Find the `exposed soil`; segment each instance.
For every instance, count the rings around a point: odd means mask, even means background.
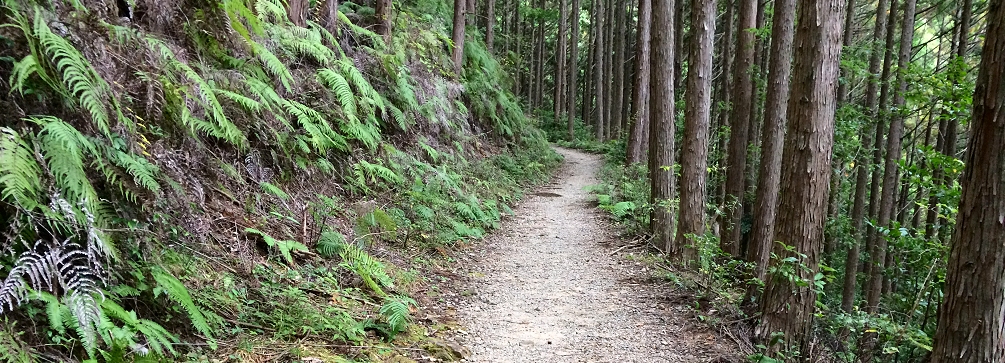
[[[526,198],[515,210],[515,216],[506,220],[501,229],[468,251],[461,259],[461,269],[467,275],[461,287],[463,296],[448,305],[456,305],[458,319],[463,327],[456,338],[472,353],[465,360],[473,362],[717,362],[738,361],[736,344],[720,336],[695,319],[694,308],[664,283],[651,282],[651,272],[642,264],[618,254],[619,241],[614,230],[596,208],[586,187],[597,183],[596,175],[602,163],[602,157],[560,148],[566,162],[551,183]]]

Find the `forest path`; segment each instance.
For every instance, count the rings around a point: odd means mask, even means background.
[[[473,252],[475,263],[469,269],[469,297],[458,306],[458,316],[470,333],[461,340],[473,353],[466,361],[479,362],[712,362],[731,356],[731,345],[695,321],[690,307],[682,306],[680,300],[646,281],[648,274],[643,265],[616,254],[611,244],[618,237],[598,210],[586,187],[598,183],[596,176],[603,162],[602,157],[559,148],[566,161],[550,184],[527,196],[515,210],[515,215]]]

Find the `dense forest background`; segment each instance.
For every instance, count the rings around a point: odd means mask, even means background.
[[[0,217],[3,227],[0,297],[0,357],[12,361],[294,360],[310,356],[336,362],[402,360],[412,344],[449,351],[421,334],[412,316],[423,304],[413,298],[450,259],[448,250],[477,240],[496,227],[525,188],[545,181],[560,159],[548,142],[609,155],[597,201],[632,236],[641,237],[661,261],[661,277],[681,283],[722,311],[708,325],[739,334],[740,347],[753,361],[1005,362],[1005,98],[1005,9],[999,0],[674,1],[670,0],[463,0],[445,1],[181,0],[57,1],[3,0],[0,21]]]

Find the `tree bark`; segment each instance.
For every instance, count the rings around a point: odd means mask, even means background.
[[[485,41],[488,52],[494,54],[495,34],[496,17],[495,12],[496,0],[488,0],[486,8],[486,22],[485,20],[486,37]]]
[[[735,23],[734,18],[734,0],[726,0],[724,17],[725,29],[720,41],[718,54],[722,63],[717,93],[720,105],[731,105],[731,100],[733,58],[728,55],[734,54],[735,48],[733,44]],[[728,137],[722,130],[729,122],[729,109],[724,107],[716,107],[718,114],[716,125],[714,129],[717,143],[717,158],[716,163],[719,167],[716,174],[715,197],[715,203],[721,207],[725,205],[725,167],[727,160],[726,153]],[[719,228],[730,216],[723,214],[718,217],[720,222],[716,224],[715,235],[721,239],[724,232]]]
[[[376,7],[375,12],[377,23],[377,33],[384,38],[385,43],[390,43],[391,27],[391,15],[392,7],[391,0],[376,0]]]
[[[613,118],[612,114],[614,95],[613,83],[614,63],[613,59],[614,45],[614,32],[615,26],[614,17],[616,0],[606,0],[609,1],[605,5],[605,11],[606,19],[604,23],[605,35],[603,52],[604,60],[603,80],[604,92],[604,122],[605,120],[603,141],[609,140],[613,138]]]
[[[819,269],[826,212],[826,203],[831,172],[831,158],[842,33],[841,29],[844,0],[824,0],[813,2],[799,2],[799,21],[795,36],[794,71],[787,113],[788,123],[782,163],[782,180],[775,239],[795,249],[791,252],[779,244],[773,249],[779,257],[775,264],[786,264],[781,259],[794,256],[799,262],[795,265],[778,265],[792,275],[772,275],[768,278],[761,310],[762,319],[755,330],[756,337],[767,346],[770,354],[793,347],[802,352],[809,352],[809,340],[816,300],[814,277]],[[782,332],[785,345],[771,338],[775,332]],[[796,284],[793,279],[801,280],[802,284]]]
[[[842,310],[847,313],[852,312],[856,289],[856,280],[860,253],[859,246],[864,234],[865,197],[869,180],[870,160],[869,156],[863,153],[856,162],[856,186],[851,215],[854,239],[854,243],[848,248],[845,267],[844,283],[842,293]],[[874,121],[878,118],[878,93],[881,56],[885,49],[878,41],[874,41],[869,62],[869,80],[867,85],[865,107]],[[884,39],[886,35],[888,16],[889,0],[880,0],[877,7],[876,22],[873,31],[873,39]],[[863,147],[869,148],[873,142],[872,137],[875,133],[876,122],[870,122],[863,130]]]
[[[649,110],[650,52],[651,0],[639,0],[638,15],[637,37],[635,51],[635,71],[632,96],[632,109],[634,113],[631,119],[632,124],[627,145],[628,150],[626,164],[631,164],[643,161],[643,152],[648,150],[649,128],[648,114]]]
[[[454,7],[452,39],[454,45],[452,59],[454,66],[454,70],[458,77],[460,78],[463,64],[463,52],[465,36],[465,12],[466,0],[454,0]]]
[[[324,26],[330,33],[335,34],[337,33],[339,20],[338,17],[338,0],[326,0],[324,8]]]
[[[553,99],[553,111],[556,125],[563,119],[562,115],[565,105],[565,79],[567,74],[566,67],[567,36],[566,32],[568,17],[567,0],[559,0],[559,20],[557,38],[557,46],[555,78],[555,83]]]
[[[624,73],[625,55],[626,23],[626,5],[625,0],[615,0],[617,5],[614,10],[615,20],[615,32],[613,73],[612,100],[611,110],[613,130],[611,138],[620,140],[623,128],[623,111],[625,91],[624,83],[625,71]]]
[[[677,261],[687,264],[696,258],[695,249],[686,246],[695,243],[688,236],[704,236],[707,164],[711,115],[711,96],[713,51],[713,41],[715,30],[716,0],[691,0],[691,45],[689,53],[684,129],[681,166],[680,221],[674,245],[668,251]]]
[[[289,0],[287,9],[290,20],[295,26],[305,27],[306,25],[305,17],[308,3],[307,0]]]
[[[652,226],[655,244],[668,250],[672,239],[672,215],[668,202],[673,196],[672,166],[674,162],[674,121],[675,113],[673,61],[674,57],[674,0],[652,0],[652,71],[650,85],[652,94],[650,116],[650,133],[649,166],[651,185],[651,202],[655,206],[652,216]]]
[[[793,37],[796,5],[794,0],[776,0],[772,22],[771,57],[766,99],[761,157],[755,201],[754,222],[751,233],[750,246],[752,253],[751,261],[755,264],[755,277],[763,281],[774,239],[775,219],[777,212],[778,197],[786,118],[785,111],[788,105],[789,82],[791,71],[791,58],[793,51]]]
[[[572,0],[572,14],[571,18],[572,28],[570,36],[571,47],[569,64],[568,69],[569,84],[567,97],[568,127],[568,132],[570,141],[575,139],[574,130],[576,115],[576,103],[578,90],[577,86],[579,71],[579,53],[580,29],[580,24],[579,20],[581,7],[580,0]]]
[[[595,128],[595,136],[598,141],[605,141],[605,125],[606,107],[605,102],[606,98],[604,94],[606,88],[604,85],[604,71],[606,68],[604,64],[604,50],[606,49],[604,45],[605,31],[604,22],[606,17],[605,14],[604,4],[606,0],[595,0],[596,23],[595,27],[596,33],[596,44],[594,54],[594,60],[595,68],[593,71],[593,80],[595,104],[594,112]]]
[[[901,154],[901,147],[904,125],[904,116],[893,116],[891,120],[887,139],[885,164],[878,220],[878,225],[882,227],[888,227],[893,215],[893,209],[897,188],[896,183],[899,170],[898,165]],[[915,18],[916,0],[905,0],[901,38],[901,43],[898,55],[898,71],[897,81],[898,85],[893,106],[895,110],[904,106],[907,87],[907,81],[904,73],[910,60]],[[887,240],[881,236],[877,236],[875,247],[876,255],[873,260],[878,263],[874,266],[869,282],[870,295],[868,301],[870,312],[875,312],[882,294],[882,286],[887,248]]]
[[[734,257],[740,257],[740,224],[743,210],[742,206],[745,176],[745,171],[749,134],[749,117],[752,97],[751,96],[752,83],[751,70],[754,53],[754,36],[750,29],[755,28],[757,0],[740,0],[737,40],[734,65],[733,106],[731,113],[729,147],[726,166],[727,176],[725,187],[726,196],[724,208],[727,214],[722,221],[720,243],[722,251]]]
[[[982,363],[1005,362],[1005,198],[1002,194],[1005,189],[1005,125],[1005,4],[1000,0],[991,0],[988,9],[988,24],[973,101],[972,133],[968,143],[965,170],[961,181],[962,192],[956,228],[951,241],[945,288],[945,299],[939,308],[938,321],[931,359],[931,363]]]

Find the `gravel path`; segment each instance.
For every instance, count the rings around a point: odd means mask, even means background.
[[[730,345],[703,326],[694,322],[691,308],[680,305],[653,284],[647,283],[643,265],[613,254],[612,242],[617,238],[594,206],[594,202],[585,187],[597,183],[596,175],[602,163],[602,157],[560,148],[566,162],[551,184],[529,196],[515,210],[516,215],[505,222],[502,228],[487,239],[484,247],[473,253],[475,261],[469,272],[469,296],[458,307],[458,317],[469,333],[459,338],[471,351],[470,362],[697,362],[734,361]]]

